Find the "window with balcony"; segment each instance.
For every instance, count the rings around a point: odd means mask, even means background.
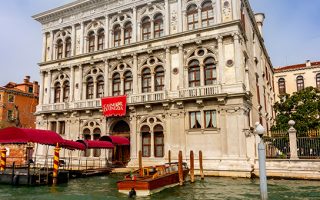
[[[204,63],[205,65],[204,64],[204,69],[205,85],[212,85],[216,83],[217,78],[216,67],[215,62],[213,58],[207,58]]]
[[[132,90],[132,83],[133,79],[131,71],[127,71],[126,73],[125,71],[124,78],[124,94],[129,95],[127,94],[131,94]]]
[[[70,89],[70,85],[69,81],[65,81],[64,84],[63,98],[63,102],[68,102],[69,100]]]
[[[189,112],[189,119],[190,129],[197,129],[201,128],[201,113],[200,111],[197,111],[193,112]]]
[[[60,102],[61,90],[61,86],[60,82],[57,82],[54,86],[54,103],[59,103]]]
[[[154,38],[162,37],[164,34],[163,19],[163,18],[162,14],[157,14],[154,18]]]
[[[131,43],[132,33],[132,24],[131,22],[127,22],[124,27],[124,44],[126,45]]]
[[[156,66],[155,73],[155,91],[163,91],[164,89],[164,68],[162,66],[158,66],[157,68]]]
[[[97,87],[97,93],[96,91],[97,97],[98,98],[102,98],[104,95],[104,77],[102,76],[98,76],[97,81],[97,85],[96,89]]]
[[[105,35],[104,29],[100,29],[98,32],[98,50],[102,50],[104,49]]]
[[[151,38],[151,22],[149,17],[145,17],[142,21],[142,40],[147,40]]]
[[[193,4],[191,5],[187,8],[187,18],[188,30],[193,30],[198,28],[198,10],[196,5]]]
[[[320,89],[320,73],[317,73],[316,76],[316,88],[319,89]]]
[[[70,57],[71,55],[71,39],[69,36],[66,40],[65,47],[65,57]]]
[[[214,24],[214,13],[212,5],[212,2],[211,1],[207,1],[203,3],[201,11],[202,27],[203,28],[210,26]]]
[[[58,59],[62,59],[63,53],[63,42],[60,38],[57,42],[56,46],[57,58]]]
[[[88,50],[89,54],[90,52],[94,52],[95,48],[95,35],[93,31],[90,31],[88,35]]]
[[[296,80],[297,87],[297,91],[300,91],[304,89],[304,80],[303,75],[302,77],[301,75],[297,77]]]
[[[151,72],[149,68],[145,68],[142,72],[142,92],[144,93],[151,92]]]
[[[279,94],[282,95],[286,93],[286,89],[285,80],[284,78],[279,78],[278,82],[278,86]]]
[[[193,60],[191,61],[190,61],[188,66],[188,68],[189,66],[188,71],[189,87],[193,87],[200,86],[200,68],[199,61],[197,60]]]
[[[88,77],[87,79],[86,88],[86,99],[93,99],[94,91],[94,82],[92,77]]]
[[[164,140],[163,127],[160,125],[156,125],[154,128],[154,156],[157,157],[163,157],[164,155]]]
[[[205,127],[208,128],[216,128],[217,126],[216,114],[216,110],[208,110],[210,111],[205,111]]]
[[[112,84],[113,91],[112,89],[113,96],[119,96],[121,93],[121,87],[120,89],[121,82],[120,75],[119,73],[115,73],[113,76],[112,80],[113,86]]]
[[[115,25],[114,28],[113,32],[114,34],[114,47],[117,47],[121,45],[121,30],[120,25]]]

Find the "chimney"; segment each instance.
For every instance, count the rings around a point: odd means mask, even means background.
[[[34,96],[38,97],[39,95],[39,86],[37,81],[34,81],[33,84],[33,92]]]
[[[311,61],[310,60],[306,60],[306,67],[311,67]]]
[[[260,33],[261,35],[262,36],[263,36],[262,31],[263,24],[265,17],[264,13],[256,13],[255,15],[255,19]]]
[[[29,83],[30,79],[30,76],[25,76],[24,83]]]

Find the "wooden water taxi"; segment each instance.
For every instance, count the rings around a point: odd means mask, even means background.
[[[130,191],[134,190],[137,196],[147,196],[160,191],[166,188],[175,186],[179,184],[179,180],[178,163],[176,162],[174,163],[167,163],[163,165],[145,167],[135,173],[130,173],[129,175],[125,176],[124,180],[117,182],[118,191],[125,194],[129,194]],[[189,172],[186,162],[182,164],[183,174],[183,178],[185,179]]]

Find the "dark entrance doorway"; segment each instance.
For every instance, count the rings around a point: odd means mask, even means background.
[[[112,163],[116,166],[126,166],[130,159],[130,145],[116,145],[114,149],[113,150]],[[123,120],[119,120],[121,121],[116,122],[112,129],[111,135],[116,136],[120,136],[125,137],[130,140],[130,128],[128,124]]]

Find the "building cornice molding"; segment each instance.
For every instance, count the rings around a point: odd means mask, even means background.
[[[313,69],[318,68],[320,69],[320,65],[313,65],[315,66],[310,66],[306,67],[306,66],[299,68],[289,69],[285,69],[281,70],[281,68],[275,69],[275,75],[278,74],[286,72],[301,71]]]

